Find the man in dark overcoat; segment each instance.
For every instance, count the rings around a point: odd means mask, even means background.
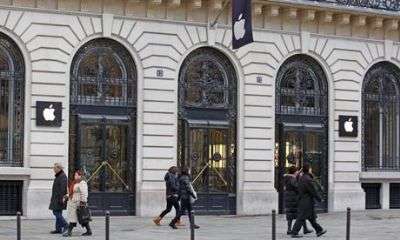
[[[67,229],[68,225],[66,221],[63,216],[62,212],[66,209],[66,202],[64,201],[64,197],[67,193],[68,178],[64,172],[61,163],[55,163],[53,168],[54,174],[55,172],[55,177],[52,188],[52,194],[49,209],[52,210],[53,214],[56,218],[55,230],[54,230],[49,233],[54,234],[60,234]]]
[[[297,234],[307,219],[311,224],[315,230],[318,237],[326,233],[326,231],[316,222],[317,216],[315,209],[315,200],[320,202],[321,198],[315,189],[313,181],[313,177],[310,172],[310,165],[304,162],[302,170],[303,174],[299,177],[298,186],[299,197],[298,208],[298,213],[297,218],[292,230],[292,237],[294,238],[303,237]]]

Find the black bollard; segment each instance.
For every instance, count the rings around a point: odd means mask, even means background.
[[[195,227],[194,229],[195,222],[194,218],[194,214],[193,211],[191,215],[190,213],[190,238],[191,240],[195,240]]]
[[[105,222],[105,239],[108,240],[110,239],[110,212],[108,211],[106,211]]]
[[[21,212],[17,212],[17,240],[21,240]]]
[[[276,210],[272,210],[272,240],[276,240]]]
[[[346,240],[350,240],[350,235],[351,219],[351,208],[348,207],[347,210],[347,217],[346,232]]]

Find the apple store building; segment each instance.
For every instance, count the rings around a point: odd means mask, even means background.
[[[309,163],[315,178],[321,185],[324,193],[323,200],[317,207],[322,212],[344,211],[348,206],[355,210],[400,208],[400,36],[395,16],[379,9],[370,10],[339,8],[334,11],[321,5],[316,8],[311,1],[300,6],[261,0],[253,3],[254,42],[237,50],[232,50],[231,11],[219,0],[156,1],[150,0],[0,0],[0,216],[13,215],[20,210],[26,217],[35,219],[52,217],[48,209],[54,176],[53,163],[61,163],[69,175],[76,169],[83,169],[89,186],[89,204],[94,214],[101,215],[107,210],[116,215],[154,216],[164,207],[165,195],[164,173],[172,166],[189,167],[199,198],[194,208],[198,214],[239,215],[268,214],[274,209],[284,212],[284,175],[291,166],[301,167],[303,163]],[[218,24],[210,28],[210,23],[219,15]]]

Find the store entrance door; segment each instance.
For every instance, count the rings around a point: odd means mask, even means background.
[[[235,149],[236,151],[234,128],[232,129],[227,126],[222,126],[200,125],[194,126],[189,123],[186,129],[185,156],[187,156],[179,165],[189,167],[193,180],[193,185],[198,194],[198,199],[195,203],[194,207],[198,214],[235,214],[236,208],[236,160]]]
[[[79,119],[77,152],[78,154],[75,165],[83,169],[87,178],[89,190],[89,205],[95,215],[99,214],[103,215],[106,210],[110,211],[113,215],[133,215],[135,203],[134,190],[134,164],[131,153],[133,146],[129,137],[129,119],[115,119],[115,117],[108,119],[103,117],[98,119],[94,118],[87,119],[83,118]]]
[[[295,166],[300,169],[304,162],[305,163],[309,163],[311,167],[311,171],[316,181],[319,182],[322,187],[324,192],[323,201],[316,206],[318,211],[327,212],[328,169],[327,152],[326,130],[320,124],[287,124],[283,123],[278,125],[278,135],[276,143],[276,152],[275,158],[277,162],[276,166],[277,186],[276,186],[279,192],[279,212],[284,214],[284,182],[283,178],[285,174],[290,166]]]

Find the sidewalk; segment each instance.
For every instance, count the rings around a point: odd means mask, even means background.
[[[196,240],[254,240],[271,239],[271,216],[244,217],[230,216],[197,216],[195,222],[202,227],[196,233]],[[111,217],[111,240],[190,240],[188,225],[177,230],[172,230],[167,225],[169,219],[163,220],[163,226],[158,227],[153,224],[149,218],[129,217]],[[382,211],[373,211],[355,212],[352,213],[352,220],[351,239],[358,240],[395,240],[400,239],[400,210]],[[22,220],[23,229],[22,234],[22,240],[51,240],[66,239],[58,235],[54,236],[47,233],[53,228],[53,221],[47,220]],[[322,226],[327,228],[328,233],[319,239],[332,240],[345,240],[346,212],[342,213],[322,214],[318,219]],[[105,230],[104,218],[94,218],[93,224],[94,236],[85,238],[80,236],[83,230],[79,227],[75,230],[73,239],[105,240],[104,228]],[[1,220],[0,223],[0,240],[16,240],[16,221]],[[292,239],[286,235],[286,222],[283,214],[277,217],[277,239]],[[305,236],[303,239],[316,239],[315,234]],[[187,218],[183,217],[183,221],[187,223]]]

